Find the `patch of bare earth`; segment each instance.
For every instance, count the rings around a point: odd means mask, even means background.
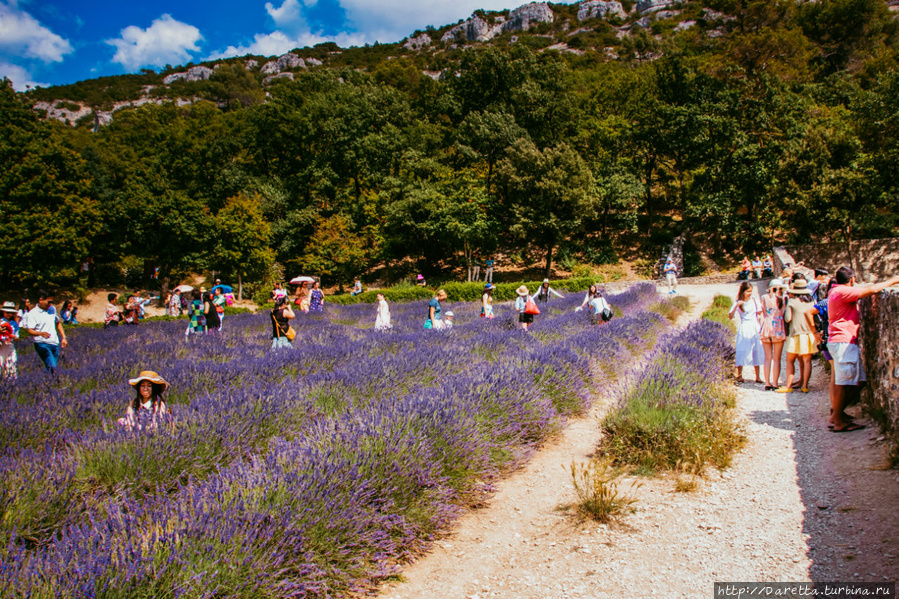
[[[405,568],[400,581],[383,585],[381,596],[390,599],[435,598],[505,598],[690,597],[711,596],[714,581],[895,581],[899,576],[899,472],[881,469],[885,451],[874,426],[856,433],[834,434],[826,429],[828,408],[827,375],[818,365],[810,393],[779,394],[763,391],[762,385],[746,384],[739,391],[738,409],[742,415],[748,443],[728,470],[709,472],[693,493],[675,493],[675,475],[640,480],[642,486],[634,490],[636,511],[614,525],[582,524],[557,508],[575,500],[569,469],[572,461],[586,462],[601,439],[599,420],[614,398],[598,397],[588,415],[571,421],[561,434],[546,444],[525,467],[503,481],[485,508],[471,511],[460,519],[451,534],[436,543],[430,553]],[[693,300],[694,308],[679,324],[698,317],[718,291],[733,296],[736,285],[681,286],[679,291]],[[620,487],[627,492],[629,478]]]

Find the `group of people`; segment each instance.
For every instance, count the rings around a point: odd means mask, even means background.
[[[753,275],[755,279],[767,278],[775,276],[773,270],[774,266],[773,261],[770,255],[766,255],[763,259],[756,255],[750,260],[748,256],[745,256],[741,264],[741,269],[738,276],[739,280],[749,280]]]
[[[15,342],[23,336],[23,331],[33,342],[34,348],[48,372],[55,373],[60,357],[60,353],[67,345],[67,339],[63,324],[62,312],[55,309],[53,296],[42,289],[38,294],[37,304],[32,307],[29,300],[24,300],[18,310],[13,302],[4,302],[0,316],[0,371],[2,378],[16,379],[18,359]],[[71,315],[71,304],[68,309]]]
[[[153,296],[143,297],[139,291],[135,290],[126,299],[124,304],[121,308],[117,303],[119,295],[115,293],[109,293],[107,296],[107,304],[104,319],[104,327],[123,325],[137,325],[140,320],[146,318],[146,307],[154,300],[159,299],[159,296]]]
[[[749,280],[742,282],[729,316],[738,318],[735,358],[738,382],[744,382],[743,371],[746,366],[755,369],[755,381],[778,393],[809,392],[809,382],[812,370],[812,357],[819,352],[831,365],[831,379],[829,387],[831,402],[830,428],[838,433],[865,428],[853,422],[844,410],[848,402],[866,379],[858,347],[859,314],[858,301],[899,282],[899,276],[861,288],[856,287],[855,274],[849,267],[842,267],[832,276],[824,269],[816,269],[810,277],[787,266],[780,277],[769,280],[765,294],[757,297]],[[786,378],[784,384],[780,383],[781,359],[786,350]]]

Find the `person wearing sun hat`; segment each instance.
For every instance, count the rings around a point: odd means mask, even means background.
[[[783,346],[787,338],[784,317],[785,300],[783,296],[784,285],[780,279],[775,278],[769,281],[766,294],[761,297],[762,315],[760,333],[760,337],[763,347],[765,359],[763,369],[766,391],[775,390],[779,387],[779,381]]]
[[[534,318],[533,314],[527,314],[525,311],[527,303],[531,298],[528,289],[525,285],[521,285],[517,290],[517,296],[515,306],[519,313],[519,321],[520,325],[523,330],[528,330],[529,325],[533,323]]]
[[[118,424],[129,430],[154,430],[160,422],[165,420],[168,414],[167,408],[162,396],[169,384],[157,373],[153,371],[143,371],[135,378],[128,380],[129,384],[136,389],[136,395],[127,408],[125,417],[117,420]]]
[[[416,278],[416,284],[417,286],[426,287],[427,285],[424,277],[422,274],[418,274]]]
[[[786,344],[787,380],[785,386],[775,390],[780,393],[791,393],[795,372],[794,362],[799,358],[800,370],[800,390],[805,393],[809,392],[808,384],[811,372],[811,359],[813,354],[817,352],[817,343],[814,328],[809,326],[805,313],[816,308],[810,300],[811,292],[805,279],[799,278],[794,280],[788,290],[790,298],[784,310],[784,321],[788,324],[790,329]]]
[[[16,319],[16,306],[14,302],[10,301],[5,301],[0,310],[0,379],[13,379],[17,378],[17,354],[15,346],[15,340],[18,339],[18,332],[19,328]]]

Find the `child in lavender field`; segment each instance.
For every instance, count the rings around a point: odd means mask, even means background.
[[[117,424],[128,430],[143,430],[148,431],[155,430],[160,422],[166,421],[168,414],[167,408],[162,396],[169,384],[154,371],[142,371],[138,377],[129,380],[129,384],[136,389],[136,395],[127,408],[125,417],[117,419]]]

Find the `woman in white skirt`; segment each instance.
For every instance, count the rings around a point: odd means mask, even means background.
[[[764,351],[760,336],[760,320],[763,314],[763,308],[758,299],[754,297],[752,285],[747,281],[743,281],[740,286],[736,302],[728,315],[732,318],[737,314],[739,318],[737,328],[735,362],[737,370],[736,382],[743,383],[743,367],[754,367],[756,374],[756,382],[764,384],[759,375],[759,369],[764,363]]]
[[[390,309],[384,295],[379,293],[377,295],[378,305],[375,325],[375,329],[381,331],[392,329]]]

